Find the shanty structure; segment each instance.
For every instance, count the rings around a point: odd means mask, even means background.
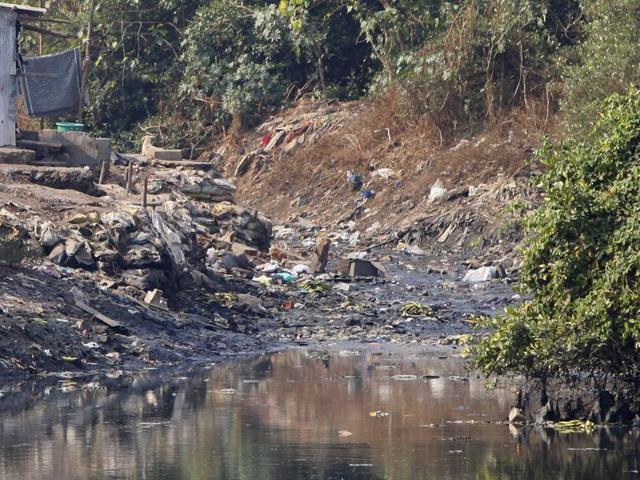
[[[16,30],[18,21],[22,19],[41,17],[46,13],[46,9],[0,2],[0,146],[16,146],[16,130],[18,87],[17,79],[18,61],[17,34]]]

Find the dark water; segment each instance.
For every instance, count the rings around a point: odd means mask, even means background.
[[[603,429],[594,434],[558,434],[540,429],[517,430],[499,422],[508,410],[513,394],[508,390],[486,391],[483,381],[465,374],[461,358],[440,358],[434,353],[397,354],[371,351],[357,355],[337,350],[330,353],[295,351],[230,365],[217,366],[188,378],[167,378],[164,384],[145,387],[142,379],[129,389],[80,390],[64,393],[59,384],[45,391],[29,391],[27,395],[6,394],[0,401],[0,479],[231,479],[235,480],[310,479],[602,479],[639,478],[639,431]]]

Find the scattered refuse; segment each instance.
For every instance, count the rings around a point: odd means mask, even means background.
[[[463,277],[463,282],[473,283],[477,283],[486,282],[495,279],[499,278],[499,272],[497,268],[492,266],[485,266],[475,270],[471,270]]]
[[[375,262],[355,258],[353,259],[348,259],[342,260],[338,266],[338,272],[344,275],[348,275],[353,278],[381,277],[386,275],[386,270],[382,264]]]
[[[347,175],[347,181],[353,191],[360,191],[363,186],[363,180],[361,176],[354,173],[348,170]]]
[[[368,414],[370,415],[368,416],[377,418],[388,417],[389,415],[389,413],[381,411],[373,411]]]
[[[391,377],[392,380],[397,381],[414,381],[418,379],[419,378],[415,375],[396,375]]]
[[[331,286],[324,282],[318,280],[310,279],[299,284],[299,288],[303,291],[307,293],[314,293],[318,294],[327,292],[331,290]]]
[[[284,272],[279,272],[274,275],[274,277],[279,279],[286,283],[293,283],[297,280],[297,276],[294,274],[289,272],[283,271]]]
[[[113,319],[112,319],[86,304],[80,299],[76,298],[75,303],[77,307],[104,323],[108,326],[114,329],[120,330],[124,330],[123,325],[119,322]]]
[[[150,291],[145,295],[144,302],[155,306],[162,307],[166,307],[166,301],[163,297],[163,290],[155,289]]]
[[[389,168],[380,168],[375,171],[374,174],[386,180],[399,177],[399,174],[393,170]]]
[[[408,318],[406,317],[427,316],[433,314],[433,310],[431,306],[413,302],[408,302],[401,307],[400,312],[403,317]]]
[[[292,269],[293,273],[294,273],[298,276],[311,274],[311,270],[309,266],[307,265],[301,264],[297,264],[299,265],[295,265]]]

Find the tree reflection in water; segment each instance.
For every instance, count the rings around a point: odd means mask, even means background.
[[[544,429],[511,430],[501,422],[514,397],[509,389],[486,392],[482,378],[465,377],[463,360],[456,358],[439,358],[427,352],[398,354],[384,351],[362,353],[294,351],[200,371],[185,378],[137,378],[132,388],[111,388],[63,393],[57,388],[48,393],[40,387],[23,386],[22,393],[0,399],[0,479],[96,479],[109,478],[190,480],[195,479],[269,480],[274,479],[537,479],[560,478],[602,479],[623,478],[638,470],[638,431],[603,429],[594,434],[559,435]],[[415,380],[402,381],[392,379],[398,375],[415,375]],[[338,436],[343,429],[353,435]]]

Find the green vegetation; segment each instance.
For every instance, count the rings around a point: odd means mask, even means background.
[[[561,102],[573,125],[588,130],[594,114],[593,103],[614,92],[623,92],[640,77],[640,49],[634,35],[639,26],[639,0],[588,1],[530,0],[244,0],[159,0],[98,0],[91,48],[93,64],[90,77],[91,104],[85,120],[96,131],[124,141],[140,137],[141,129],[156,135],[162,144],[177,146],[200,144],[233,125],[237,129],[248,128],[269,113],[305,95],[335,99],[354,99],[385,90],[400,92],[406,115],[427,115],[447,139],[466,133],[516,108],[535,109],[539,104],[546,119],[555,114]],[[67,22],[50,24],[72,38],[45,37],[46,52],[85,43],[89,1],[63,0],[48,3],[49,15]],[[36,35],[23,37],[23,50],[26,55],[37,53]]]
[[[91,104],[85,120],[93,130],[125,142],[139,138],[142,130],[156,135],[161,143],[178,147],[200,145],[231,126],[240,129],[252,126],[265,115],[305,95],[335,99],[356,99],[388,89],[400,93],[406,115],[427,115],[447,140],[480,127],[516,108],[539,109],[547,120],[562,106],[573,126],[588,132],[595,114],[594,103],[613,92],[621,93],[640,78],[640,48],[635,36],[639,26],[639,0],[588,1],[530,0],[244,0],[98,0],[91,48],[93,64],[90,76]],[[89,1],[63,0],[48,3],[49,15],[69,23],[49,24],[71,39],[45,36],[45,52],[86,43]],[[38,53],[36,35],[23,36],[23,52],[28,55]]]
[[[532,300],[500,317],[484,322],[497,330],[476,347],[478,365],[488,374],[516,373],[543,380],[551,378],[569,380],[588,375],[599,388],[605,388],[608,382],[619,381],[631,388],[631,395],[636,395],[640,381],[640,90],[633,90],[626,95],[615,94],[600,104],[600,119],[586,141],[571,140],[556,146],[548,145],[538,153],[548,168],[539,185],[546,194],[544,205],[526,222],[532,236],[524,253],[525,260],[521,278],[525,292],[534,295]]]

